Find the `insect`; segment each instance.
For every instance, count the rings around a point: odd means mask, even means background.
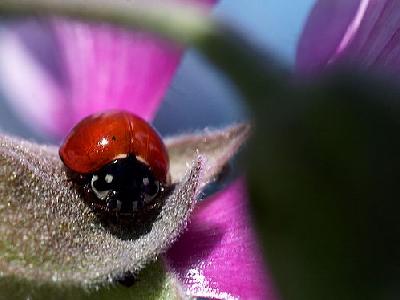
[[[74,178],[78,178],[83,185],[85,193],[85,200],[98,212],[121,216],[133,216],[148,209],[157,204],[157,198],[165,189],[169,182],[169,160],[167,151],[158,133],[143,119],[131,113],[124,111],[109,111],[87,116],[75,126],[67,136],[58,151],[61,159]]]

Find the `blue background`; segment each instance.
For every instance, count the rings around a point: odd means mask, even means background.
[[[181,131],[203,128],[207,126],[216,127],[239,121],[246,117],[243,103],[237,94],[234,87],[230,85],[228,81],[193,50],[186,54],[169,91],[155,121],[155,126],[164,134],[170,134]],[[219,2],[213,13],[218,17],[225,19],[232,24],[248,37],[255,41],[258,45],[271,52],[288,64],[293,67],[297,42],[305,21],[316,0],[227,0]],[[174,116],[172,123],[170,115]]]

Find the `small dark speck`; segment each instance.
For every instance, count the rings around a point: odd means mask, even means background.
[[[130,287],[137,281],[137,277],[131,272],[127,272],[121,275],[117,278],[116,279],[117,282],[126,287]]]
[[[112,140],[115,141],[116,141],[116,137],[114,136],[112,136]]]

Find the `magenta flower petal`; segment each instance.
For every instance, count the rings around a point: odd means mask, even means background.
[[[181,58],[182,49],[171,43],[154,37],[147,33],[133,32],[106,24],[87,24],[80,22],[55,19],[48,21],[31,21],[12,25],[0,35],[0,81],[2,89],[11,105],[24,121],[37,130],[56,136],[62,136],[78,121],[88,114],[107,109],[117,108],[132,111],[150,121],[156,112]],[[189,0],[211,6],[216,0]]]
[[[302,72],[310,72],[317,71],[323,68],[337,56],[351,39],[360,22],[365,8],[366,1],[362,0],[320,0],[315,5],[308,19],[299,42],[297,51],[296,64],[297,69]]]
[[[319,71],[332,62],[346,63],[365,70],[372,67],[380,71],[384,71],[399,75],[400,69],[400,1],[394,0],[339,0],[335,1],[325,0],[319,0],[309,17],[298,46],[296,67],[300,72]]]
[[[58,126],[54,121],[58,116],[58,112],[62,106],[60,101],[63,97],[62,91],[59,87],[55,77],[40,66],[33,56],[30,55],[22,45],[20,40],[17,35],[12,32],[3,29],[0,35],[0,91],[9,102],[21,119],[30,126],[35,127],[40,129],[45,128],[47,132],[53,132],[57,131]],[[47,39],[42,39],[43,35],[39,34],[36,38],[45,44]]]
[[[6,87],[7,98],[16,110],[28,121],[33,121],[33,125],[38,125],[40,130],[44,130],[48,133],[62,136],[82,117],[100,110],[115,108],[130,110],[146,119],[152,118],[161,100],[178,64],[182,51],[173,45],[151,37],[147,34],[141,33],[134,33],[114,28],[109,25],[88,25],[76,22],[66,21],[55,21],[51,23],[58,43],[59,59],[62,63],[65,80],[61,81],[56,79],[49,69],[42,65],[21,47],[21,41],[8,34],[7,39],[2,41],[1,51],[3,55],[1,79]],[[43,30],[48,30],[48,25],[43,23]]]
[[[71,113],[72,119],[63,131],[82,118],[87,115],[100,110],[116,108],[130,110],[148,120],[152,118],[157,109],[173,75],[179,61],[182,51],[173,45],[151,37],[147,34],[129,32],[114,28],[108,25],[84,25],[80,23],[63,22],[57,21],[55,26],[65,58],[66,66],[69,77],[70,88],[66,93],[70,95],[65,101],[67,106]]]
[[[166,255],[167,264],[170,268],[187,287],[189,295],[194,296],[222,299],[232,299],[236,298],[251,299],[277,299],[269,277],[265,272],[264,266],[249,220],[247,209],[247,200],[244,181],[239,179],[223,191],[198,204],[193,215],[187,231],[173,246]]]
[[[364,68],[368,68],[372,67],[396,73],[398,74],[400,70],[400,60],[399,56],[400,50],[400,2],[396,0],[364,1],[369,2],[365,9],[362,20],[351,41],[347,46],[345,51],[343,51],[342,58],[348,61],[358,64]]]

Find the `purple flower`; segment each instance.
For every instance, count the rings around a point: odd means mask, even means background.
[[[2,89],[13,108],[26,123],[40,133],[61,138],[78,121],[88,114],[107,109],[114,108],[129,110],[148,120],[152,119],[168,86],[181,57],[182,49],[166,41],[158,40],[146,33],[126,31],[107,24],[88,25],[80,22],[53,19],[44,21],[31,20],[24,23],[9,24],[9,29],[1,33],[0,50],[0,80],[3,84]],[[194,212],[188,229],[169,250],[164,259],[168,270],[174,273],[187,290],[188,295],[228,299],[236,298],[253,299],[277,299],[264,268],[260,253],[248,218],[247,207],[247,197],[243,179],[238,179],[223,191],[199,203]],[[215,1],[204,1],[210,4]]]
[[[400,3],[395,0],[384,0],[380,1],[370,0],[339,0],[335,1],[325,0],[319,0],[315,5],[308,19],[298,45],[296,67],[298,71],[315,73],[326,68],[331,64],[343,64],[352,65],[362,70],[375,69],[396,74],[399,72],[400,29]]]
[[[254,234],[249,226],[250,222],[247,210],[247,200],[244,179],[240,178],[223,191],[198,204],[196,208],[187,232],[175,243],[166,256],[167,262],[171,269],[178,274],[180,280],[188,286],[190,294],[209,298],[228,299],[239,297],[245,299],[277,299],[271,282],[264,270],[262,259],[259,253]]]
[[[181,49],[167,42],[153,39],[147,34],[138,32],[134,33],[114,28],[108,24],[96,25],[84,25],[77,22],[58,20],[40,23],[36,21],[13,25],[13,32],[4,33],[0,49],[2,56],[2,74],[3,89],[7,95],[9,102],[27,123],[38,131],[61,137],[75,124],[85,116],[97,111],[114,108],[130,110],[148,120],[152,118],[173,75],[182,53]],[[37,56],[32,58],[32,53]]]

